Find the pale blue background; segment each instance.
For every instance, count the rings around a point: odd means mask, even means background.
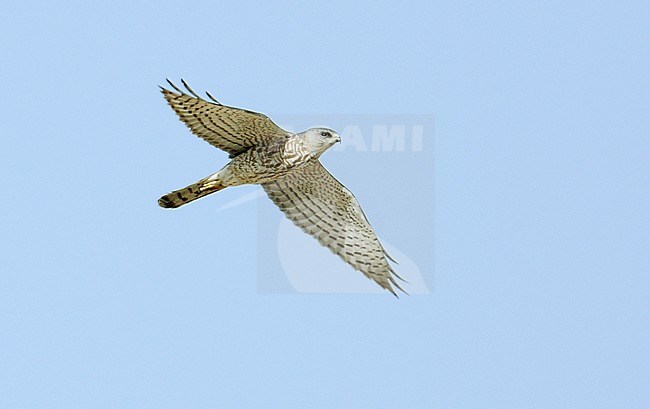
[[[650,224],[649,6],[647,2],[498,2],[368,5],[331,2],[326,6],[139,2],[21,2],[0,5],[1,143],[0,408],[440,407],[445,408],[649,408]],[[224,162],[225,156],[188,134],[165,105],[156,87],[165,77],[190,79],[197,88],[209,88],[226,102],[270,113],[434,114],[436,118],[435,276],[432,295],[395,299],[388,295],[263,295],[256,293],[255,206],[239,206],[221,218],[213,209],[242,193],[234,189],[175,212],[159,210],[154,200],[162,193],[205,175]],[[372,218],[400,217],[399,213],[382,214],[379,202]]]

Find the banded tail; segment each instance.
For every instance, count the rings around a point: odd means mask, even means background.
[[[163,196],[158,201],[159,206],[166,208],[176,208],[193,201],[223,189],[225,186],[218,180],[210,180],[207,178],[181,189],[174,191]]]

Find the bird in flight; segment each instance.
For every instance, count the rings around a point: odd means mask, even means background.
[[[188,186],[162,196],[157,203],[164,208],[175,208],[226,188],[246,184],[260,184],[269,197],[293,223],[341,258],[351,266],[397,297],[395,288],[405,293],[394,278],[401,280],[387,260],[394,261],[384,249],[354,195],[328,172],[319,161],[319,157],[342,138],[334,131],[327,128],[312,128],[300,133],[292,133],[282,129],[263,114],[223,105],[207,92],[210,101],[203,99],[181,80],[186,92],[167,80],[173,91],[160,86],[164,97],[183,123],[196,135],[216,147],[228,153],[231,161],[219,171]]]

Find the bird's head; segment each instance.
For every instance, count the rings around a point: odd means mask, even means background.
[[[306,144],[316,158],[318,157],[337,142],[341,142],[341,138],[336,132],[331,129],[325,128],[312,128],[300,134],[303,137]]]

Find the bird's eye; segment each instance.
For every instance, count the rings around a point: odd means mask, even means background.
[[[331,136],[329,132],[321,132],[321,136],[326,137],[327,137]]]

